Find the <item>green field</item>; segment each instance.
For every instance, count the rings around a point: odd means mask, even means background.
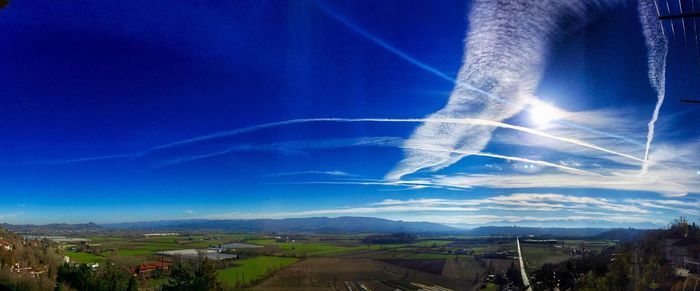
[[[489,266],[493,266],[495,272],[504,271],[512,264],[513,260],[483,259],[477,255],[493,252],[515,250],[515,243],[501,240],[493,243],[487,240],[460,241],[455,244],[457,237],[420,237],[412,243],[380,244],[365,244],[363,236],[301,235],[294,241],[278,241],[266,235],[213,233],[160,237],[145,237],[140,235],[114,236],[91,236],[89,244],[75,244],[80,249],[86,248],[99,254],[65,251],[72,261],[78,263],[97,263],[104,264],[111,259],[127,266],[134,266],[159,259],[155,252],[180,249],[201,249],[231,242],[240,242],[264,246],[264,248],[238,249],[233,252],[250,258],[229,261],[218,265],[217,278],[224,287],[231,288],[241,284],[262,290],[268,287],[288,288],[293,278],[293,286],[317,287],[322,286],[352,286],[353,290],[362,284],[378,286],[418,282],[450,288],[467,285],[475,286],[485,283],[482,279]],[[547,263],[559,263],[571,258],[570,249],[583,247],[596,250],[616,244],[610,241],[565,240],[556,247],[552,245],[522,244],[525,268],[531,272]],[[167,278],[146,278],[145,286],[156,287],[166,283]],[[424,271],[425,266],[433,266],[434,261],[445,262],[440,273]],[[404,266],[388,261],[392,259],[416,261],[414,265]],[[466,254],[455,255],[454,252],[467,248],[474,250],[474,255]],[[270,276],[256,287],[251,283]],[[495,290],[495,285],[489,284],[486,290]],[[411,273],[411,278],[396,277]],[[299,277],[300,271],[310,275]],[[378,278],[369,282],[364,278]]]
[[[90,253],[66,251],[66,255],[70,258],[71,262],[82,263],[101,263],[105,261],[105,257],[95,255]]]
[[[427,240],[423,241],[420,241],[413,244],[411,245],[426,247],[431,247],[436,246],[434,247],[446,246],[452,243],[454,241],[448,240]]]
[[[143,256],[150,255],[154,253],[154,251],[149,249],[126,249],[118,251],[118,255],[121,256]]]
[[[320,242],[277,242],[273,240],[249,240],[245,242],[248,243],[276,247],[286,254],[297,256],[325,256],[336,255],[361,250],[367,249],[367,246],[363,245],[343,246]]]
[[[205,248],[222,244],[249,237],[249,235],[235,234],[218,234],[207,237],[203,235],[189,236],[146,237],[141,236],[129,237],[99,236],[93,236],[89,237],[91,245],[103,249],[112,249],[116,251],[119,257],[140,257],[144,259],[148,259],[153,257],[157,251],[163,251],[193,248]]]
[[[264,256],[245,259],[236,262],[238,266],[225,269],[219,270],[217,274],[217,279],[226,286],[235,286],[237,281],[247,284],[249,282],[261,278],[271,271],[278,270],[285,266],[295,263],[300,260],[296,258]]]
[[[417,247],[439,247],[446,246],[452,242],[448,240],[432,240],[420,241],[415,243],[405,244],[374,244],[369,246],[358,241],[345,240],[341,245],[337,241],[333,244],[324,242],[308,241],[286,242],[280,242],[270,239],[254,239],[245,241],[248,243],[279,248],[286,255],[291,255],[299,257],[303,257],[307,256],[311,257],[340,255],[357,251],[368,250],[384,250],[393,249],[398,251],[403,250],[411,250]]]
[[[455,255],[451,254],[447,254],[427,253],[416,253],[418,254],[413,254],[404,258],[409,259],[446,259],[455,258]],[[460,256],[464,256],[466,255],[462,255]]]

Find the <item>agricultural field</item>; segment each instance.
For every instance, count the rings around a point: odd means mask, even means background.
[[[420,241],[409,244],[375,244],[369,245],[361,243],[361,241],[348,239],[338,240],[332,242],[315,240],[301,240],[293,242],[278,242],[272,239],[252,239],[244,241],[247,243],[261,245],[279,249],[285,255],[304,257],[334,256],[366,250],[385,250],[408,251],[420,248],[445,247],[449,245],[452,241],[444,240],[434,240]]]
[[[156,252],[192,248],[202,248],[213,247],[236,240],[245,239],[251,235],[231,234],[213,234],[206,236],[202,235],[186,236],[145,237],[141,235],[117,236],[91,236],[88,244],[91,253],[80,251],[81,252],[69,251],[67,249],[65,254],[73,261],[80,263],[104,262],[107,258],[116,256],[121,261],[134,266],[142,263],[152,261],[157,259]],[[78,245],[73,244],[65,245],[66,249]]]
[[[605,248],[615,246],[617,242],[606,240],[593,241],[577,240],[562,240],[560,244],[553,245],[521,244],[523,258],[525,267],[527,272],[531,272],[542,267],[545,264],[555,264],[563,262],[573,257],[571,253],[572,249],[585,249],[595,253],[599,252]]]
[[[486,279],[490,275],[506,272],[510,266],[518,265],[512,254],[516,248],[514,238],[494,237],[431,237],[419,238],[410,243],[365,244],[361,235],[296,235],[294,239],[252,234],[230,234],[212,233],[206,234],[154,237],[145,237],[141,235],[107,236],[91,236],[89,243],[65,245],[64,253],[77,263],[103,263],[111,259],[132,267],[162,259],[155,252],[188,249],[203,249],[231,243],[242,243],[262,246],[258,248],[241,248],[228,253],[242,255],[243,259],[231,259],[217,263],[217,278],[227,289],[239,286],[255,290],[361,290],[365,288],[373,290],[417,290],[429,285],[436,288],[461,289],[488,285]],[[526,271],[531,272],[545,264],[562,262],[572,257],[572,250],[583,248],[597,251],[616,243],[607,241],[561,240],[556,246],[551,244],[521,244]],[[153,277],[146,282],[149,287],[157,287],[167,282],[166,277]],[[72,246],[84,249],[88,244],[90,252],[68,250]]]
[[[236,261],[236,266],[220,270],[217,273],[217,278],[224,286],[233,287],[244,283],[244,285],[261,278],[268,274],[272,273],[279,270],[288,265],[295,263],[300,260],[298,258],[263,256],[262,256]]]
[[[381,260],[386,263],[403,267],[429,273],[436,274],[442,274],[445,263],[445,259],[391,259],[387,260]]]
[[[358,259],[326,258],[320,257],[318,258],[308,258],[286,268],[277,273],[254,288],[256,290],[336,290],[336,288],[347,290],[344,286],[348,284],[353,286],[370,282],[376,282],[384,280],[395,280],[400,279],[400,276],[384,270],[378,266],[370,259]]]
[[[534,246],[521,244],[522,255],[526,271],[530,273],[537,269],[541,268],[546,263],[556,264],[567,260],[572,257],[569,253],[569,248],[555,248],[554,246],[548,245]]]
[[[329,256],[341,254],[360,250],[367,249],[367,246],[354,244],[355,245],[341,245],[322,242],[310,242],[306,241],[292,242],[277,242],[274,240],[267,239],[263,240],[247,240],[246,243],[262,245],[279,249],[284,255],[299,256],[297,257]]]
[[[66,254],[70,259],[71,262],[80,263],[90,264],[93,263],[103,263],[106,259],[104,256],[100,256],[88,253],[67,251]]]
[[[477,261],[474,257],[470,256],[459,256],[461,257],[446,259],[444,264],[442,275],[447,277],[460,279],[458,278],[469,280],[473,278],[478,278],[487,271],[486,267],[482,263]]]

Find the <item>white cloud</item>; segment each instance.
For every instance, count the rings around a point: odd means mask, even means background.
[[[649,210],[654,207],[644,204],[627,205],[621,201],[604,198],[568,195],[551,193],[516,193],[509,195],[499,195],[491,197],[472,199],[444,199],[436,198],[414,199],[387,199],[359,207],[350,207],[284,212],[256,213],[228,213],[209,215],[203,218],[275,218],[329,216],[369,216],[410,221],[428,221],[453,224],[484,224],[500,221],[547,221],[580,219],[609,221],[614,222],[645,222],[662,223],[675,216],[676,212],[666,216],[660,216]],[[493,214],[493,210],[504,213],[500,215]]]

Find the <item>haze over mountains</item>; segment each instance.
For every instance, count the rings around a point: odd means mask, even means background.
[[[626,228],[649,229],[655,229],[664,227],[664,225],[647,221],[637,222],[618,222],[605,220],[583,219],[559,219],[557,220],[538,221],[536,220],[524,220],[515,222],[511,221],[502,221],[492,222],[485,225],[476,225],[471,227],[488,226],[511,226],[516,225],[522,227],[543,227],[566,228]],[[452,226],[464,228],[464,225],[452,225]]]
[[[204,219],[190,220],[181,220],[103,224],[105,228],[120,229],[173,229],[206,230],[245,231],[256,232],[329,232],[352,233],[377,232],[453,232],[459,229],[440,224],[425,222],[413,222],[395,221],[377,218],[363,217],[340,217],[336,218],[320,217],[306,218],[266,219],[238,220],[208,220]]]
[[[99,224],[92,223],[80,224],[20,225],[2,224],[3,228],[22,233],[80,233],[102,231],[219,231],[232,232],[297,232],[320,233],[395,233],[399,232],[420,233],[432,233],[466,235],[505,235],[524,236],[528,235],[547,236],[588,237],[601,236],[612,239],[622,239],[635,236],[638,232],[661,227],[650,223],[641,223],[637,225],[612,225],[597,221],[575,221],[563,220],[550,224],[535,222],[522,223],[502,222],[487,226],[478,226],[468,229],[428,222],[416,222],[396,221],[378,218],[364,217],[340,217],[334,218],[320,217],[311,218],[214,220],[204,219],[152,221]]]

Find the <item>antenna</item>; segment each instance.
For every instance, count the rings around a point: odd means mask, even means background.
[[[693,98],[688,92],[692,94],[700,91],[699,83],[700,85],[700,47],[699,42],[697,18],[700,18],[700,3],[696,9],[696,0],[680,0],[676,1],[666,0],[658,0],[661,4],[654,0],[657,10],[657,14],[662,30],[667,30],[663,33],[668,36],[668,31],[670,31],[672,37],[668,37],[668,54],[669,70],[668,75],[674,77],[674,84],[676,91],[680,97],[680,103],[700,104],[700,97]],[[673,62],[675,67],[669,64]],[[660,15],[665,12],[667,15]],[[658,9],[661,5],[662,9]]]

